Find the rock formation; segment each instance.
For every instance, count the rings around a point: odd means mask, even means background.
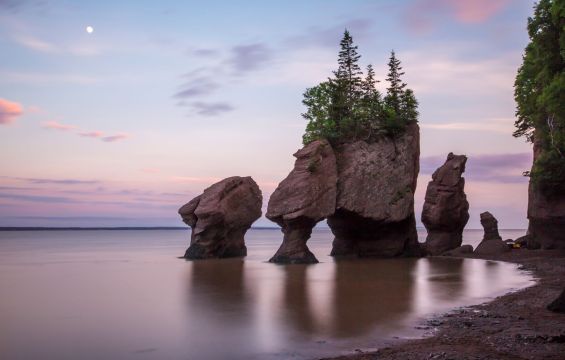
[[[190,245],[184,256],[187,259],[219,258],[245,256],[247,252],[244,240],[245,233],[251,226],[253,222],[261,216],[262,196],[260,189],[251,177],[243,177],[234,176],[225,179],[209,187],[201,194],[180,208],[179,212],[184,222],[192,228]]]
[[[485,212],[480,214],[480,220],[482,227],[483,225],[484,233],[483,240],[493,240],[497,239],[503,241],[498,231],[498,222],[496,218],[489,212]]]
[[[330,215],[334,212],[336,197],[336,188],[337,178],[336,161],[333,150],[328,142],[324,140],[316,140],[294,154],[296,158],[294,168],[291,172],[279,185],[270,198],[266,217],[281,226],[284,234],[283,242],[277,252],[269,261],[279,263],[312,263],[319,262],[309,250],[306,244],[316,223]]]
[[[471,254],[473,253],[473,249],[472,245],[463,245],[454,249],[443,252],[441,255],[446,256],[462,256],[467,254]]]
[[[482,241],[477,247],[474,252],[475,254],[480,255],[494,255],[510,251],[510,249],[507,244],[503,241],[499,234],[498,229],[498,222],[494,216],[489,212],[485,212],[480,214],[481,224],[484,229],[484,236]]]
[[[343,144],[335,149],[338,173],[337,192],[337,200],[334,214],[328,217],[328,223],[335,237],[333,244],[332,255],[349,255],[387,257],[417,255],[419,251],[414,212],[414,196],[419,168],[419,127],[416,122],[408,125],[405,133],[397,139],[384,138],[374,143],[368,143],[361,141]]]
[[[532,238],[531,242],[532,248],[538,246],[544,249],[560,248],[565,250],[565,193],[558,193],[548,196],[537,186],[530,181],[528,194],[529,198],[528,204],[529,234]],[[543,151],[538,140],[534,141],[534,162],[541,156]]]
[[[552,302],[547,306],[547,309],[554,312],[565,313],[565,290],[563,290],[559,296]]]
[[[415,123],[408,126],[405,133],[394,140],[387,137],[373,143],[358,141],[332,147],[328,142],[319,140],[309,144],[295,154],[297,158],[294,169],[279,186],[269,200],[267,217],[281,226],[285,235],[283,243],[271,262],[317,262],[307,247],[306,242],[314,225],[325,217],[335,237],[331,255],[384,256],[419,255],[414,212],[414,194],[419,168],[419,126]]]
[[[428,232],[425,247],[426,252],[431,255],[438,255],[446,251],[454,249],[461,246],[463,230],[469,219],[469,205],[464,191],[465,179],[461,177],[465,169],[467,157],[463,155],[455,155],[450,152],[445,163],[433,173],[432,180],[428,183],[422,215],[422,221]]]

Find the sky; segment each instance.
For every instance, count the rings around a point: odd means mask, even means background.
[[[361,65],[374,64],[381,90],[386,88],[386,63],[393,48],[405,69],[404,80],[420,100],[421,168],[416,195],[416,217],[420,218],[426,186],[449,152],[467,155],[466,188],[471,217],[467,228],[480,228],[479,213],[489,210],[498,218],[500,228],[527,228],[527,179],[521,174],[531,166],[531,144],[512,137],[515,109],[512,86],[528,39],[526,31],[527,18],[533,13],[534,0],[400,0],[146,1],[92,1],[0,0],[0,226],[183,226],[176,210],[215,182],[230,176],[253,176],[263,192],[265,210],[269,196],[290,171],[306,124],[300,115],[305,110],[301,102],[304,90],[326,79],[336,67],[338,48],[344,29],[348,29],[359,48]],[[262,216],[255,226],[275,226]]]

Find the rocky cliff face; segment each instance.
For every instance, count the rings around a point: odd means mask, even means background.
[[[281,226],[284,234],[283,242],[277,252],[269,261],[278,263],[312,263],[319,262],[309,250],[306,244],[316,223],[332,214],[335,208],[337,175],[335,155],[329,143],[324,140],[318,140],[309,144],[294,154],[296,158],[294,168],[291,172],[278,186],[270,198],[266,217]]]
[[[244,240],[244,235],[254,221],[258,219],[261,215],[262,195],[260,189],[251,177],[241,177],[235,176],[223,180],[205,189],[203,193],[180,208],[179,212],[184,222],[192,228],[190,245],[184,256],[187,259],[222,258],[228,257],[245,256],[247,252]]]
[[[551,198],[547,196],[530,181],[529,188],[528,214],[529,224],[529,234],[534,242],[544,249],[561,248],[565,248],[565,193],[552,195]],[[534,141],[534,162],[542,153],[542,149],[538,141]]]
[[[285,237],[280,249],[270,261],[279,262],[312,262],[317,261],[306,248],[306,242],[315,223],[327,217],[329,225],[335,237],[331,255],[379,256],[386,257],[406,255],[415,255],[419,253],[414,213],[414,194],[419,168],[419,126],[415,123],[409,125],[405,133],[398,139],[385,138],[375,143],[360,141],[344,144],[333,148],[325,141],[314,141],[295,154],[297,158],[294,169],[279,186],[269,201],[267,217],[282,226]]]
[[[463,230],[469,219],[469,205],[464,191],[465,179],[461,176],[465,170],[465,165],[468,157],[461,155],[455,155],[450,152],[444,165],[437,169],[432,176],[432,180],[428,183],[422,215],[422,221],[428,232],[424,250],[431,255],[438,255],[446,251],[454,249],[461,246]]]
[[[414,196],[419,168],[419,126],[415,123],[408,125],[405,133],[397,139],[384,138],[377,142],[369,144],[361,141],[343,145],[335,149],[338,172],[336,212],[328,218],[328,223],[335,237],[333,244],[332,255],[350,255],[388,257],[417,254],[419,249],[414,214]]]

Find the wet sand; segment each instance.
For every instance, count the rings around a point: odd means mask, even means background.
[[[565,314],[559,314],[548,311],[545,307],[558,296],[565,287],[565,250],[533,250],[519,249],[499,256],[481,257],[485,259],[519,263],[523,269],[532,272],[538,280],[537,285],[499,297],[485,304],[455,310],[451,312],[428,320],[419,326],[427,331],[427,337],[421,339],[395,342],[374,352],[367,353],[357,350],[351,355],[334,359],[362,360],[369,359],[565,359]],[[479,258],[475,256],[466,256],[470,258]]]

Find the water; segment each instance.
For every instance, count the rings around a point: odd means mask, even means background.
[[[335,262],[329,257],[331,234],[328,230],[316,230],[308,245],[322,263],[314,265],[276,265],[265,262],[276,250],[282,238],[279,230],[250,230],[246,237],[249,256],[245,259],[214,260],[187,262],[176,257],[184,253],[189,231],[101,231],[0,232],[0,359],[265,359],[307,358],[344,354],[358,348],[374,348],[395,336],[406,338],[422,335],[413,328],[425,316],[450,310],[456,307],[480,303],[509,291],[531,285],[531,276],[518,270],[515,265],[491,261],[435,258],[343,261]],[[483,232],[470,230],[465,233],[465,243],[477,244]],[[516,238],[525,232],[518,231],[501,231],[504,238]]]

